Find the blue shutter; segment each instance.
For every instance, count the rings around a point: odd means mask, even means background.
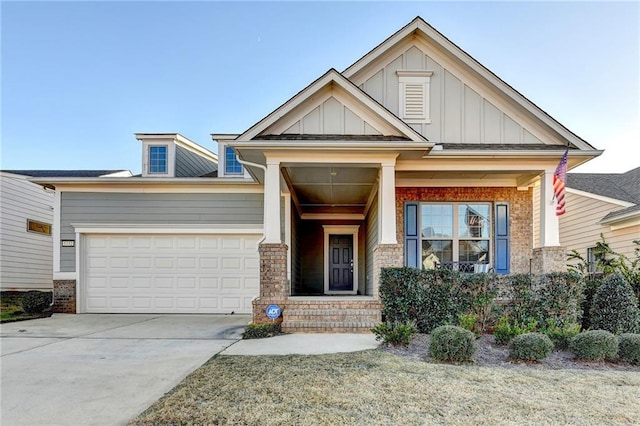
[[[495,209],[495,264],[494,268],[497,274],[508,274],[509,272],[510,257],[509,242],[509,208],[508,204],[496,204]]]
[[[420,238],[418,227],[418,203],[406,203],[405,208],[404,235],[405,239],[404,243],[405,249],[405,266],[412,267],[418,268],[420,264],[419,260],[420,256],[419,244]]]

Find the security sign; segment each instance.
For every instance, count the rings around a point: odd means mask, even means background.
[[[267,317],[273,320],[279,317],[281,313],[281,309],[278,305],[272,304],[267,307],[266,312]]]

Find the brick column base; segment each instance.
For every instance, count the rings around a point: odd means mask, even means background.
[[[555,272],[567,272],[567,265],[566,250],[564,247],[556,246],[551,246],[549,247],[542,247],[534,248],[531,265],[531,272],[539,274]]]
[[[253,300],[253,323],[260,323],[272,321],[266,315],[266,307],[271,304],[278,304],[283,311],[285,308],[286,300],[290,293],[290,284],[287,279],[287,256],[288,246],[283,243],[264,243],[259,246],[260,262],[260,297]]]
[[[379,281],[381,268],[390,267],[402,267],[404,263],[404,259],[403,246],[399,244],[379,244],[374,248],[373,255],[373,268],[374,272],[373,283],[373,296],[378,297]]]
[[[76,280],[53,280],[53,286],[54,304],[51,310],[55,313],[76,313]]]

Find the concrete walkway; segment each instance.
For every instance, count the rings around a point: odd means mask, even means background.
[[[358,351],[377,348],[379,344],[372,333],[366,334],[296,334],[282,335],[264,339],[240,340],[222,351],[221,355],[277,355],[300,354],[310,355]]]

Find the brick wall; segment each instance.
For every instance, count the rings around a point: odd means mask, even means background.
[[[54,280],[53,284],[54,304],[52,309],[54,313],[76,313],[76,280]]]
[[[258,323],[271,321],[266,315],[265,311],[268,305],[273,304],[277,304],[284,310],[284,303],[290,292],[290,284],[287,278],[287,257],[288,245],[280,243],[264,243],[259,246],[260,264],[260,297],[254,299],[252,308],[253,314],[253,322]]]
[[[466,201],[473,202],[505,202],[509,204],[510,256],[510,273],[525,273],[529,272],[530,259],[532,258],[532,222],[533,206],[532,189],[525,191],[520,191],[515,188],[503,187],[420,187],[410,188],[398,187],[396,193],[397,235],[398,241],[404,250],[404,239],[403,235],[404,223],[404,203],[410,201],[457,201],[462,202]]]
[[[379,244],[374,248],[373,259],[373,269],[374,273],[373,282],[373,296],[378,298],[379,292],[379,281],[381,268],[390,267],[402,267],[404,263],[404,259],[403,244]]]

